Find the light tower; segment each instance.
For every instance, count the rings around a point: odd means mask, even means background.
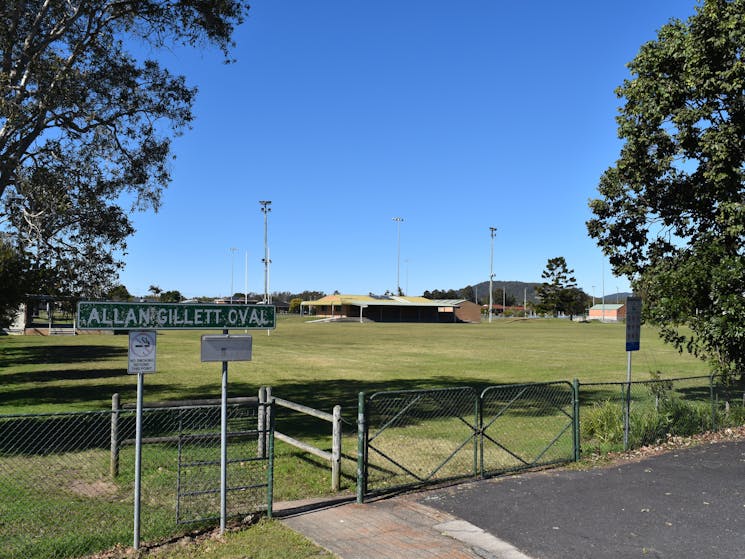
[[[494,276],[493,271],[494,240],[496,234],[497,228],[493,227],[490,227],[491,246],[490,257],[490,265],[489,288],[489,308],[488,312],[489,322],[492,323],[493,305],[493,280]]]
[[[234,281],[233,283],[234,275],[234,257],[235,253],[238,249],[234,247],[230,247],[231,257],[231,276],[230,299],[230,303],[233,304],[234,288]]]
[[[263,304],[271,304],[271,297],[269,291],[269,265],[272,261],[269,259],[268,236],[268,215],[271,210],[270,206],[272,202],[268,200],[259,201],[261,206],[261,210],[264,215],[264,257],[262,261],[264,264],[264,293]]]

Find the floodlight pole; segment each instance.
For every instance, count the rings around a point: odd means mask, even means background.
[[[233,304],[234,288],[234,259],[235,253],[238,249],[234,247],[230,247],[231,257],[231,276],[230,299],[230,303]]]
[[[261,210],[264,215],[264,256],[263,261],[265,270],[264,275],[264,304],[267,304],[271,303],[271,298],[269,292],[269,265],[271,261],[269,258],[268,239],[268,214],[271,210],[270,206],[272,202],[267,200],[259,201],[261,206]]]
[[[489,301],[488,320],[490,324],[492,322],[493,306],[493,280],[494,276],[493,269],[494,243],[494,239],[496,234],[497,228],[493,227],[490,227],[491,246],[490,259],[490,265],[489,288]]]
[[[400,225],[404,220],[400,217],[395,217],[391,219],[397,223],[397,277],[396,284],[397,290],[396,295],[399,295],[401,293],[400,284]]]

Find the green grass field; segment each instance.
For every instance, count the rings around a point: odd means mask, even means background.
[[[578,379],[582,382],[626,380],[625,330],[623,324],[571,323],[565,320],[498,320],[490,324],[410,324],[306,323],[295,317],[280,317],[275,331],[253,331],[253,361],[229,364],[229,394],[254,396],[261,385],[273,386],[275,395],[328,411],[337,403],[344,407],[345,415],[354,416],[358,391],[376,391]],[[81,335],[72,337],[0,336],[0,383],[0,413],[19,413],[110,409],[112,393],[120,393],[123,402],[135,402],[136,376],[127,374],[127,335]],[[145,376],[145,399],[151,401],[219,397],[221,374],[219,363],[200,363],[200,336],[208,331],[160,331],[157,346],[157,373]],[[707,374],[705,364],[662,343],[653,328],[644,327],[640,351],[633,354],[634,380],[648,380],[650,371],[661,371],[663,378]]]
[[[255,396],[260,386],[272,386],[274,395],[329,412],[335,404],[341,404],[345,420],[342,490],[352,492],[355,486],[356,418],[358,392],[470,386],[478,388],[498,384],[579,379],[582,383],[626,380],[625,328],[618,324],[576,323],[560,320],[498,320],[490,324],[413,324],[305,323],[297,317],[281,317],[275,331],[253,331],[253,361],[229,364],[229,393],[233,396]],[[120,393],[122,402],[135,403],[136,376],[127,374],[127,335],[82,335],[73,337],[10,336],[0,337],[0,414],[110,410],[112,393]],[[46,496],[18,500],[21,488],[6,478],[0,486],[5,502],[30,503],[42,510],[53,510],[49,498],[67,499],[71,493],[96,490],[98,494],[82,496],[80,515],[90,514],[90,497],[100,506],[99,515],[125,519],[131,514],[130,472],[113,483],[106,476],[109,450],[102,448],[81,462],[81,467],[53,468],[55,457],[39,457],[40,464],[30,469],[49,484],[49,472],[56,472]],[[145,401],[156,401],[220,397],[221,364],[200,362],[200,335],[213,332],[165,331],[157,337],[157,373],[145,375]],[[330,476],[328,464],[278,441],[275,465],[275,499],[286,500],[329,494]],[[652,327],[642,329],[642,350],[634,354],[634,380],[648,380],[652,371],[666,378],[706,374],[706,365],[663,344]],[[277,410],[282,431],[327,450],[330,446],[330,424]],[[206,541],[195,548],[157,557],[198,557],[202,551],[214,557],[231,557],[245,546],[245,536],[230,536],[225,544]],[[147,475],[147,482],[169,486],[174,450],[158,456],[163,465]],[[269,548],[266,557],[315,557],[316,549],[299,539],[289,550]],[[152,497],[149,509],[163,515],[164,531],[170,526],[173,506]],[[27,510],[12,510],[29,522],[29,533],[46,530]],[[270,521],[248,531],[258,534],[283,532],[280,526]]]

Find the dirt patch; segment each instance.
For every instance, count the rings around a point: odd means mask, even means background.
[[[109,498],[116,495],[118,488],[114,483],[103,480],[99,480],[91,482],[76,480],[70,483],[69,489],[75,494],[89,498]]]

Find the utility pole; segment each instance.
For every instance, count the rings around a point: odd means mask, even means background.
[[[270,206],[272,202],[267,200],[259,201],[261,206],[261,210],[264,215],[264,257],[262,260],[264,264],[265,271],[264,272],[264,304],[271,304],[271,297],[269,293],[269,265],[272,261],[269,259],[268,238],[268,214],[271,210]]]
[[[489,299],[488,320],[490,324],[492,322],[493,306],[493,280],[494,276],[493,269],[494,241],[495,236],[497,228],[493,227],[489,227],[491,240],[490,261],[489,291]]]

